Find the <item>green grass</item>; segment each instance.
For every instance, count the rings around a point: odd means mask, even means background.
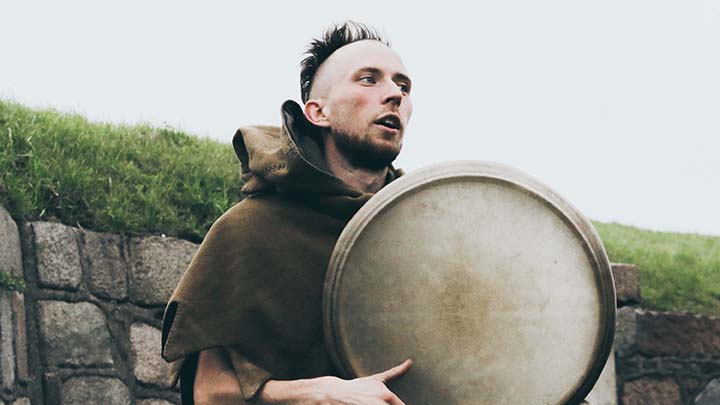
[[[0,201],[16,220],[56,220],[66,224],[101,231],[165,234],[200,241],[215,218],[240,199],[239,165],[230,145],[195,137],[166,128],[160,129],[147,126],[121,126],[89,122],[81,116],[29,109],[18,104],[0,100]],[[595,223],[612,261],[636,264],[640,272],[644,307],[662,310],[678,310],[720,315],[720,238],[688,234],[654,232],[616,224]],[[0,272],[0,286],[9,287],[14,281]]]
[[[146,126],[122,126],[89,122],[79,115],[63,114],[49,110],[33,110],[15,103],[0,100],[0,202],[16,220],[54,220],[67,224],[102,231],[166,234],[199,241],[216,218],[240,198],[239,164],[230,145],[188,135],[171,129]]]
[[[712,315],[720,315],[720,237],[716,237],[678,233],[649,231],[618,224],[594,223],[603,241],[611,261],[635,264],[640,272],[643,307],[652,309],[682,311]]]
[[[25,281],[12,275],[8,272],[0,270],[0,290],[20,291],[24,290],[26,286]]]

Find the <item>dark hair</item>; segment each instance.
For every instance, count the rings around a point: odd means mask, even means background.
[[[385,39],[373,28],[363,24],[351,21],[347,21],[341,25],[335,24],[328,28],[322,37],[314,39],[309,44],[305,53],[305,57],[300,64],[301,68],[300,75],[301,97],[303,103],[308,100],[310,91],[312,87],[314,76],[320,65],[326,61],[330,55],[340,48],[351,43],[362,40],[376,40],[390,47],[390,43]]]

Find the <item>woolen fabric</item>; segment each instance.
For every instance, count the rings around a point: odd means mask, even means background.
[[[258,126],[238,129],[232,143],[240,160],[246,198],[223,214],[210,229],[169,301],[163,321],[162,356],[168,361],[175,361],[175,379],[182,372],[183,403],[191,403],[192,383],[196,365],[195,355],[200,351],[216,347],[223,347],[229,355],[245,399],[251,400],[268,379],[298,379],[337,374],[324,344],[322,301],[325,274],[334,245],[344,227],[353,215],[373,194],[354,189],[330,173],[325,163],[319,129],[305,120],[300,105],[289,100],[282,105],[283,126]],[[403,172],[390,167],[386,182],[393,180]]]

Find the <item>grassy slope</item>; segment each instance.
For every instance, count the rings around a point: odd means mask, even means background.
[[[239,165],[231,146],[206,139],[201,139],[168,129],[158,129],[145,126],[123,126],[91,123],[80,116],[32,110],[15,103],[0,101],[0,201],[17,220],[54,219],[67,224],[106,231],[162,233],[179,236],[196,241],[201,239],[215,218],[239,199]]]
[[[654,232],[617,224],[594,223],[612,261],[634,263],[640,271],[642,294],[645,307],[664,310],[677,310],[716,315],[720,315],[720,237],[664,232]]]
[[[96,230],[145,233],[163,233],[199,241],[215,219],[239,199],[238,164],[230,145],[186,135],[172,130],[138,126],[131,127],[91,123],[79,116],[32,110],[17,104],[0,101],[0,201],[16,219],[51,219]],[[698,313],[720,314],[720,238],[685,234],[652,232],[616,224],[595,223],[612,261],[634,263],[641,271],[644,307],[671,310],[686,310]]]

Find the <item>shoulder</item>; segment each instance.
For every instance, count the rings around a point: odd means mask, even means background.
[[[247,198],[233,206],[217,219],[205,236],[189,265],[173,295],[172,300],[183,301],[212,300],[212,296],[220,294],[228,280],[252,276],[259,274],[254,264],[258,256],[262,256],[273,247],[268,241],[267,218],[273,215],[268,213],[274,203],[264,199]],[[229,285],[237,285],[236,281]]]
[[[204,239],[203,244],[211,243],[215,240],[230,238],[234,240],[241,240],[256,239],[259,231],[264,234],[273,232],[299,214],[304,208],[292,200],[282,195],[273,193],[248,197],[236,204],[219,217],[211,227]]]
[[[234,228],[238,225],[252,225],[261,220],[266,220],[272,217],[281,211],[292,209],[291,203],[281,196],[274,194],[263,194],[265,195],[247,197],[233,206],[222,214],[211,227],[210,231],[226,231],[230,228]]]

